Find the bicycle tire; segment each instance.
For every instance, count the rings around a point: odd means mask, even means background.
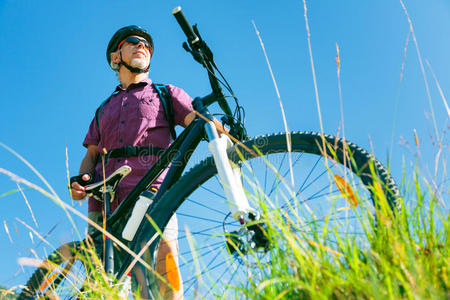
[[[86,277],[86,267],[83,261],[79,259],[77,254],[83,242],[78,241],[64,244],[50,254],[47,258],[33,273],[25,285],[17,299],[51,299],[57,297],[56,299],[76,299],[78,293],[80,289],[80,281],[82,285]]]
[[[183,219],[189,220],[194,210],[199,210],[198,214],[209,213],[200,217],[196,220],[207,221],[218,215],[219,223],[225,224],[228,216],[221,215],[222,210],[227,208],[219,208],[216,193],[223,192],[223,187],[211,192],[206,186],[217,173],[212,157],[208,157],[185,173],[155,205],[150,213],[152,218],[160,228],[164,228],[172,214],[177,213],[180,233],[184,232],[187,225],[183,224]],[[393,209],[397,208],[399,204],[399,191],[394,181],[382,164],[369,153],[357,145],[329,135],[324,135],[327,151],[327,157],[343,166],[345,153],[351,153],[347,159],[348,165],[344,169],[349,170],[362,182],[365,192],[374,204],[373,189],[374,181],[378,182],[384,193],[389,206]],[[189,298],[195,295],[207,298],[211,290],[203,291],[192,274],[204,275],[212,269],[219,268],[215,261],[220,253],[226,253],[223,238],[224,234],[216,231],[210,227],[188,227],[197,244],[195,256],[208,257],[209,263],[204,263],[206,271],[191,268],[185,272],[181,268],[188,268],[195,260],[193,254],[183,250],[183,246],[191,247],[188,242],[180,240],[187,240],[187,235],[185,234],[179,238],[180,248],[179,252],[180,268],[185,297]],[[322,149],[323,141],[321,134],[312,132],[294,132],[290,133],[292,143],[292,153],[301,157],[305,154],[311,154],[317,160],[312,168],[315,169],[325,153]],[[287,156],[286,133],[280,133],[261,136],[244,142],[245,146],[251,149],[255,146],[259,150],[258,157],[267,157],[280,154],[283,162]],[[254,158],[253,154],[239,147],[242,157],[237,153],[236,148],[233,147],[227,150],[229,159],[237,163],[245,160],[251,162]],[[199,202],[191,198],[193,194],[200,190],[210,192],[212,196],[208,198],[202,194],[200,198],[215,202],[216,207],[208,207],[208,201]],[[213,275],[207,274],[216,281],[205,285],[209,288],[218,286],[217,277],[223,277],[226,271],[221,270]],[[312,184],[308,180],[314,171],[310,171],[303,183],[303,188],[308,181],[308,189]],[[219,288],[215,290],[216,296],[225,297],[226,293]],[[146,230],[142,230],[139,237],[143,240],[147,238],[143,232],[148,231],[148,226]],[[220,250],[216,249],[217,244],[211,240],[217,241],[217,238],[222,239],[222,244],[218,242]],[[182,212],[184,206],[191,213],[187,214]],[[236,267],[234,273],[229,276],[232,280],[237,271]],[[322,175],[329,174],[330,170],[326,170]],[[203,243],[197,241],[198,236],[205,238],[200,238]],[[278,168],[280,172],[282,163],[280,163]],[[217,250],[217,254],[212,254],[213,250]],[[195,291],[191,290],[192,286],[195,286]],[[227,286],[230,282],[221,284]],[[289,181],[288,175],[284,180]],[[220,221],[221,217],[226,219]],[[184,276],[189,276],[188,280]]]
[[[192,274],[204,275],[212,269],[219,268],[215,261],[220,253],[225,253],[226,246],[223,241],[224,233],[213,229],[221,226],[205,227],[198,225],[187,227],[198,245],[195,255],[182,247],[191,247],[187,241],[187,236],[184,232],[187,225],[182,220],[192,219],[193,210],[199,210],[197,214],[209,214],[198,217],[195,222],[209,222],[214,217],[218,216],[219,220],[216,224],[225,224],[229,215],[224,217],[223,211],[229,211],[227,206],[220,207],[217,198],[214,194],[223,193],[223,188],[212,191],[206,186],[217,173],[212,156],[208,157],[185,173],[154,206],[149,214],[160,228],[165,228],[170,217],[176,212],[178,219],[178,229],[182,236],[178,238],[179,242],[180,268],[185,297],[189,298],[195,295],[208,298],[212,290],[203,291]],[[296,156],[311,155],[316,160],[312,168],[316,169],[319,161],[323,160],[325,153],[322,149],[324,140],[327,147],[326,156],[331,160],[337,162],[343,170],[348,170],[353,174],[353,178],[361,182],[355,188],[360,187],[373,204],[371,213],[375,214],[375,200],[373,188],[376,181],[384,192],[385,198],[391,209],[395,210],[399,205],[399,192],[395,182],[383,165],[369,153],[355,144],[326,134],[323,141],[321,134],[312,132],[293,132],[289,134],[292,142],[291,150]],[[252,150],[255,146],[259,151],[257,156],[266,158],[275,155],[282,155],[283,159],[279,164],[277,171],[281,172],[282,165],[287,155],[286,136],[285,132],[257,137],[242,143]],[[239,155],[235,148],[231,147],[227,151],[230,160],[238,163],[244,160],[250,162],[254,160],[254,155],[239,146]],[[195,260],[194,256],[204,257],[208,256],[209,263],[204,264],[206,271],[191,269],[183,272],[182,268],[188,268]],[[192,199],[192,195],[201,191],[210,193],[216,198],[212,199],[201,195],[203,202]],[[349,199],[335,186],[333,200],[336,206],[336,197],[344,198],[343,203],[348,203]],[[309,172],[301,186],[309,188],[315,185],[307,180],[313,176],[314,170]],[[215,278],[225,276],[221,269],[220,274],[209,275],[216,280],[212,285],[216,287],[220,285]],[[140,231],[138,238],[145,240],[148,236],[143,232],[148,232],[149,227]],[[225,297],[226,293],[219,288],[215,290],[216,296]],[[318,197],[317,192],[311,196],[306,196],[304,203]],[[325,166],[325,171],[320,175],[329,174],[330,170]],[[214,201],[214,207],[209,207],[207,202]],[[213,242],[222,239],[222,244]],[[237,270],[229,277],[233,279]],[[321,195],[325,198],[329,191]],[[191,212],[188,214],[183,212],[183,209]],[[282,176],[287,175],[290,171],[286,171]],[[213,250],[217,250],[217,254],[212,254]],[[289,175],[284,179],[289,182]],[[211,288],[211,283],[204,285]],[[198,242],[199,235],[202,242]],[[300,192],[305,193],[306,188]],[[347,161],[347,166],[342,165]],[[196,290],[191,290],[194,285]],[[226,286],[229,282],[222,284]],[[217,244],[220,250],[216,249]]]

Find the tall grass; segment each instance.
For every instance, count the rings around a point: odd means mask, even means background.
[[[276,192],[269,197],[263,193],[256,182],[252,191],[248,191],[251,199],[261,213],[261,220],[254,222],[264,227],[264,234],[270,245],[263,253],[250,250],[246,255],[240,254],[245,267],[250,270],[246,279],[234,286],[228,287],[235,299],[386,299],[445,299],[450,297],[450,262],[448,254],[450,247],[450,217],[448,209],[433,186],[425,183],[417,167],[410,178],[404,177],[400,189],[407,201],[402,201],[398,211],[393,213],[381,188],[376,183],[372,190],[377,205],[375,210],[362,195],[354,194],[359,204],[358,209],[349,207],[348,210],[356,215],[355,224],[340,222],[341,227],[337,228],[334,212],[339,209],[332,204],[320,226],[315,222],[309,222],[303,217],[313,213],[290,192],[290,186],[281,179]],[[116,299],[123,297],[122,283],[114,282],[104,273],[101,260],[97,255],[92,242],[80,244],[77,250],[76,271],[84,270],[84,272],[70,272],[62,276],[68,284],[61,289],[53,291],[51,284],[47,289],[50,294],[61,296],[67,292],[76,292],[81,299],[93,299],[97,298]],[[42,276],[49,276],[64,269],[65,264],[46,262],[48,272]],[[276,209],[278,201],[294,198],[291,206],[284,210]],[[351,230],[356,225],[363,230],[356,237]],[[55,253],[63,256],[67,249],[59,248]],[[12,292],[5,289],[1,293],[6,296]],[[134,291],[133,298],[138,299],[140,294]],[[27,184],[24,180],[12,177],[12,179]],[[217,298],[223,298],[225,294],[216,293]],[[194,263],[199,264],[200,256]],[[37,187],[28,184],[32,189]],[[225,297],[231,297],[229,292]]]
[[[450,295],[450,281],[449,277],[450,221],[448,209],[441,206],[432,192],[432,187],[421,185],[419,176],[417,172],[413,174],[411,189],[407,191],[414,200],[402,204],[397,213],[393,213],[380,189],[374,189],[375,197],[380,206],[376,211],[376,218],[367,210],[362,210],[357,219],[364,231],[365,243],[358,242],[351,232],[345,233],[327,226],[327,222],[319,229],[315,223],[304,223],[298,216],[288,217],[279,210],[272,209],[267,203],[267,199],[261,198],[262,218],[271,247],[269,261],[253,263],[257,268],[242,286],[234,287],[237,294],[244,295],[249,299],[434,299],[448,299]],[[364,203],[365,200],[359,198],[357,202]]]

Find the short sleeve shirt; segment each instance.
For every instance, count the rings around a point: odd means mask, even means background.
[[[85,147],[89,145],[96,145],[99,153],[104,149],[109,150],[126,146],[137,146],[167,148],[171,142],[171,136],[168,121],[165,116],[164,110],[157,92],[153,86],[151,80],[147,78],[141,82],[132,84],[126,89],[118,85],[110,101],[103,106],[99,116],[99,129],[94,115],[83,143]],[[119,184],[115,199],[111,205],[112,212],[157,160],[158,156],[141,156],[137,157],[130,157],[110,158],[105,167],[105,176],[107,177],[122,165],[129,165],[132,169],[131,173]],[[183,90],[172,85],[167,85],[172,101],[175,124],[184,126],[184,119],[192,110],[192,98]],[[89,211],[101,211],[102,203],[90,197],[89,202]],[[102,166],[100,161],[96,166],[96,181],[101,180],[103,176]],[[152,187],[158,188],[166,173],[167,169],[156,181]]]

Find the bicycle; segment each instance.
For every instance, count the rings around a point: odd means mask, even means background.
[[[182,288],[186,297],[197,293],[205,297],[213,293],[225,293],[228,286],[241,282],[248,277],[247,270],[253,265],[244,263],[242,257],[256,251],[260,257],[270,256],[270,243],[265,236],[264,221],[253,201],[248,201],[252,191],[263,199],[270,199],[283,188],[287,189],[288,200],[272,208],[289,214],[298,211],[300,205],[308,207],[309,217],[317,217],[304,223],[323,224],[328,207],[348,207],[350,202],[351,209],[339,209],[334,212],[337,226],[345,219],[347,227],[353,227],[358,214],[355,210],[360,209],[365,213],[367,208],[352,202],[355,196],[369,198],[373,204],[368,211],[374,215],[377,205],[374,187],[381,188],[388,204],[394,210],[398,206],[399,192],[393,179],[382,165],[371,154],[354,144],[332,136],[310,132],[280,133],[248,138],[243,122],[243,110],[228,83],[215,64],[212,52],[200,35],[196,25],[191,27],[179,7],[172,12],[188,39],[182,45],[207,71],[212,90],[211,94],[193,99],[193,107],[199,114],[162,155],[159,160],[144,176],[113,213],[107,219],[107,230],[122,241],[121,235],[124,228],[118,221],[131,214],[137,199],[148,190],[155,179],[170,165],[168,173],[146,212],[152,223],[144,217],[135,234],[131,234],[130,249],[137,253],[144,251],[143,256],[150,266],[154,267],[156,263],[155,254],[160,238],[157,228],[165,229],[173,214],[178,216],[179,263],[176,269],[183,281],[177,284],[170,281],[172,288]],[[67,279],[71,271],[86,268],[85,263],[77,258],[82,242],[74,242],[62,246],[53,252],[42,266],[36,270],[28,281],[20,297],[38,297],[68,291],[70,296],[83,297],[83,279],[78,287]],[[110,197],[114,192],[114,188],[127,172],[126,168],[117,171],[104,181],[92,187],[91,192],[102,198],[104,193]],[[207,108],[217,102],[224,113],[221,121],[230,128],[229,134],[236,143],[231,142],[223,133],[221,137],[210,121],[214,118]],[[206,139],[213,154],[183,174],[188,161],[201,141]],[[157,299],[158,288],[153,274],[144,268],[147,284],[142,289]],[[135,263],[131,255],[127,254],[122,257],[119,270],[114,272],[119,280],[125,278],[131,263]],[[229,91],[236,103],[234,114],[227,101],[221,85]],[[295,179],[303,179],[295,189],[290,186],[287,176],[295,169]],[[205,276],[214,277],[213,282],[203,286],[198,282]],[[113,261],[105,262],[107,272],[111,272]],[[198,257],[209,262],[202,265],[197,262]],[[47,266],[49,262],[61,266],[56,268]],[[200,265],[201,269],[194,269],[192,265]],[[323,204],[315,204],[325,198]]]

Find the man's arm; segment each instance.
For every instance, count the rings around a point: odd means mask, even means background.
[[[94,172],[98,154],[97,149],[97,145],[88,145],[86,154],[81,163],[79,171],[79,175],[86,173],[92,173]],[[86,197],[85,188],[77,182],[73,182],[71,186],[71,195],[73,200],[81,200]],[[81,178],[87,182],[91,177],[86,174]]]

